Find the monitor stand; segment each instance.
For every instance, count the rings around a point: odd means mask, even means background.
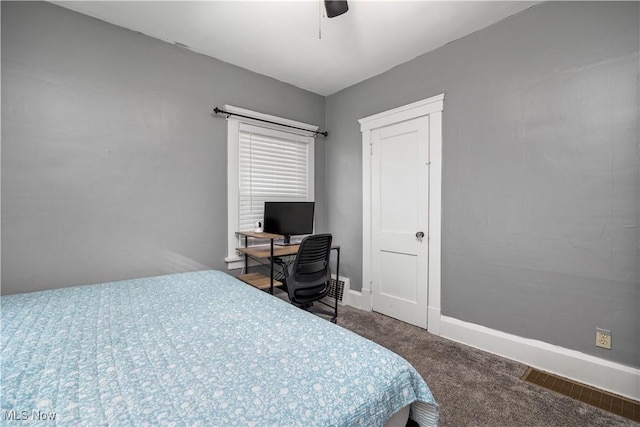
[[[274,242],[274,245],[279,246],[290,246],[300,244],[296,242],[291,242],[290,238],[292,237],[289,235],[285,235],[283,240],[281,241]]]

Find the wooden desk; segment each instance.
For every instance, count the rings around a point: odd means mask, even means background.
[[[268,290],[272,295],[274,287],[282,286],[281,282],[274,279],[273,257],[278,257],[293,256],[297,254],[299,248],[299,244],[284,246],[275,245],[273,241],[285,237],[277,234],[258,232],[251,232],[236,232],[237,235],[244,237],[245,246],[235,249],[245,255],[245,274],[237,276],[237,278],[252,286],[262,290]],[[270,273],[270,277],[258,272],[248,273],[248,261],[249,257],[258,260],[269,259]],[[335,250],[337,255],[336,266],[335,318],[337,318],[337,310],[338,300],[337,283],[339,279],[340,245],[332,244],[331,250]],[[270,240],[268,244],[253,246],[248,246],[248,238],[264,240]]]

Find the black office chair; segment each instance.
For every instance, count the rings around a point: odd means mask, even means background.
[[[292,303],[300,308],[313,312],[317,312],[331,316],[331,321],[336,323],[336,314],[313,305],[313,303],[319,301],[328,295],[331,289],[331,273],[329,263],[332,238],[332,234],[318,234],[305,237],[301,242],[294,262],[290,270],[285,268],[284,286]]]

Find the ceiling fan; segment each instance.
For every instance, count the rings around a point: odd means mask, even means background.
[[[343,14],[348,11],[348,5],[346,0],[324,0],[325,9],[327,18],[333,18]],[[321,10],[322,0],[319,0],[318,28],[318,39],[321,40],[322,38],[322,14]]]
[[[340,15],[345,14],[348,10],[348,5],[346,0],[324,0],[325,7],[328,18],[333,18]]]

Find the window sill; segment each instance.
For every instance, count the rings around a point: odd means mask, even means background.
[[[225,257],[225,261],[227,264],[227,269],[230,270],[236,269],[240,269],[244,268],[244,259],[243,257],[235,256]]]

